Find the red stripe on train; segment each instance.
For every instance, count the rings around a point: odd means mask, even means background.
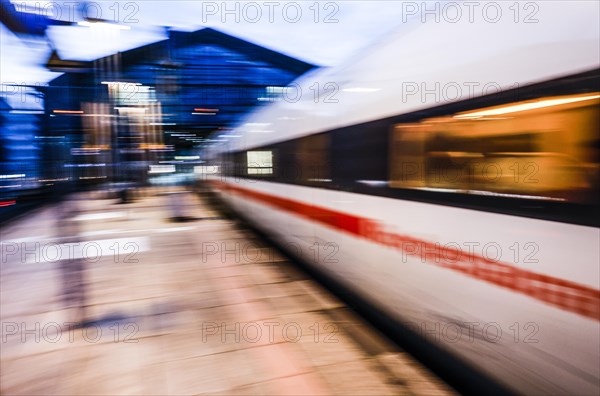
[[[507,264],[496,262],[482,256],[463,252],[459,250],[441,246],[437,244],[386,231],[379,222],[366,218],[263,193],[218,181],[213,181],[217,188],[227,190],[309,219],[330,227],[346,232],[382,245],[398,249],[409,255],[417,256],[426,262],[456,271],[477,279],[518,292],[573,313],[600,320],[600,291],[577,283],[517,268]]]

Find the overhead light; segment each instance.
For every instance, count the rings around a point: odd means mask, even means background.
[[[42,110],[10,110],[10,113],[13,114],[44,114],[44,111]]]
[[[197,156],[175,156],[175,160],[197,160],[201,157]]]
[[[524,103],[497,108],[473,112],[454,116],[454,118],[462,119],[469,118],[477,118],[481,117],[499,115],[524,111],[548,107],[596,99],[600,98],[600,95],[589,95],[583,96],[553,99],[539,100],[535,102]]]
[[[119,112],[130,113],[142,113],[146,112],[146,108],[127,107],[115,107],[116,110],[119,110]]]
[[[86,27],[99,28],[104,29],[125,30],[129,30],[132,29],[128,26],[120,25],[111,23],[103,22],[99,22],[79,21],[78,25]]]
[[[177,171],[175,165],[150,165],[150,169],[148,173],[153,174],[173,173]]]
[[[80,110],[53,110],[53,113],[60,114],[83,114],[84,112]]]
[[[0,179],[9,179],[18,178],[22,178],[26,176],[25,174],[10,174],[6,175],[0,175]]]
[[[129,82],[111,81],[104,81],[100,83],[102,84],[109,85],[117,84],[124,85],[135,85],[140,86],[143,84],[139,83]]]
[[[342,89],[343,92],[360,93],[365,93],[376,92],[382,90],[379,88],[371,88],[358,87],[354,88],[348,88]]]

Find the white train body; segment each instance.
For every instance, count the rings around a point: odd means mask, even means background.
[[[456,205],[331,187],[336,175],[301,183],[284,182],[268,176],[278,171],[271,162],[266,171],[247,172],[249,176],[228,174],[214,176],[214,185],[223,199],[266,234],[391,317],[514,391],[525,394],[600,394],[600,231],[596,224]],[[598,2],[539,2],[538,23],[526,24],[504,19],[497,23],[413,23],[400,29],[399,33],[342,66],[309,73],[298,82],[303,94],[299,101],[282,100],[260,109],[210,150],[215,162],[251,151],[268,151],[286,142],[355,126],[455,103],[468,103],[472,96],[492,95],[491,87],[505,90],[539,84],[598,69],[600,59],[599,6]],[[578,90],[574,100],[598,101],[593,90],[585,94]],[[388,180],[356,180],[371,189]],[[463,87],[462,95],[449,95],[443,88]],[[315,82],[323,92],[314,101]],[[436,121],[437,114],[420,117]],[[392,119],[391,126],[403,123]],[[364,156],[374,154],[366,148]],[[338,103],[323,102],[328,98]]]

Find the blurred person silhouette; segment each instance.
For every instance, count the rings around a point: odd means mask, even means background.
[[[62,282],[62,301],[67,312],[68,320],[77,324],[76,326],[84,326],[86,317],[86,303],[84,265],[84,260],[79,253],[78,245],[81,239],[79,226],[77,217],[79,212],[79,206],[77,201],[73,199],[66,199],[59,205],[58,214],[58,219],[56,224],[58,237],[61,244],[69,244],[69,248],[66,255],[63,248],[63,256],[59,263]]]

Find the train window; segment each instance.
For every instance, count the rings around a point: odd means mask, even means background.
[[[273,154],[271,150],[265,150],[263,151],[247,151],[247,175],[273,175]]]
[[[327,134],[322,134],[303,137],[297,141],[295,151],[295,167],[294,172],[297,179],[302,183],[314,184],[315,183],[327,183],[331,182],[330,149],[330,136]]]
[[[600,97],[598,93],[542,98],[537,100],[475,110],[446,117],[429,118],[416,123],[395,125],[391,133],[390,156],[390,187],[404,188],[486,195],[567,201],[593,204],[597,196],[600,171],[599,147],[600,113],[599,109]]]
[[[294,171],[295,164],[294,159],[295,141],[289,139],[288,141],[280,142],[273,145],[274,157],[274,168],[276,172],[274,175],[278,182],[293,183],[296,181],[296,175]]]
[[[240,152],[228,153],[222,157],[222,169],[223,173],[229,176],[243,177],[247,176],[247,156],[246,152]]]
[[[335,131],[331,135],[332,177],[338,185],[343,185],[345,189],[354,189],[357,182],[364,186],[363,181],[381,182],[385,183],[388,172],[388,134],[390,124],[388,120],[379,120],[368,124],[348,127]]]

